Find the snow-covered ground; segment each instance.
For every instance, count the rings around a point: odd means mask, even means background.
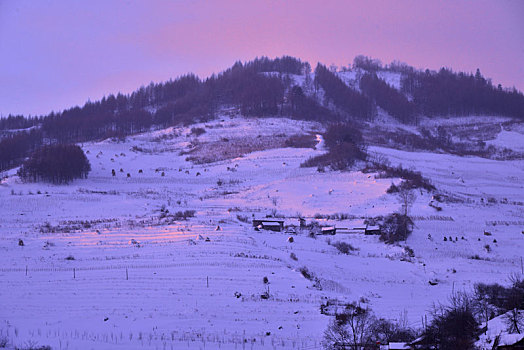
[[[313,168],[300,168],[302,161],[323,152],[322,142],[314,148],[271,148],[249,153],[237,158],[196,165],[186,160],[188,152],[200,145],[284,133],[288,135],[319,133],[323,130],[318,124],[282,119],[226,118],[185,128],[174,128],[128,137],[125,142],[107,141],[81,144],[93,167],[88,179],[61,186],[40,183],[24,184],[14,175],[0,184],[0,336],[7,335],[11,344],[22,345],[33,342],[59,349],[174,349],[189,348],[258,349],[317,349],[330,316],[320,314],[320,305],[331,299],[366,302],[378,316],[390,319],[406,319],[411,327],[421,327],[420,321],[435,302],[445,302],[452,291],[470,290],[475,282],[504,282],[511,273],[520,271],[524,245],[524,161],[502,161],[428,153],[413,153],[371,146],[370,152],[386,156],[392,163],[414,168],[433,181],[438,190],[456,201],[441,204],[442,212],[430,207],[431,193],[420,192],[410,214],[415,218],[415,230],[405,244],[385,245],[376,236],[344,235],[309,237],[306,233],[293,235],[294,241],[289,243],[290,234],[253,230],[250,218],[275,213],[286,216],[286,224],[297,224],[299,215],[326,225],[347,226],[366,217],[389,214],[401,208],[395,197],[384,192],[396,179],[375,179],[374,175],[357,172],[318,172]],[[344,240],[359,250],[343,255],[329,243]],[[313,218],[336,213],[351,214],[351,221],[338,221]],[[170,214],[195,209],[194,217],[175,220]],[[318,282],[305,279],[299,270],[305,266]],[[197,137],[190,127],[203,127],[207,132]],[[413,249],[416,257],[409,257],[406,245]]]

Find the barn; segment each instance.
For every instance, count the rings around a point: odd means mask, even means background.
[[[376,225],[367,225],[365,229],[365,234],[368,235],[380,235],[381,233],[381,231],[380,226]]]
[[[260,218],[252,220],[253,227],[279,232],[283,230],[284,228],[284,221],[283,219],[273,218]]]
[[[326,226],[321,228],[321,234],[325,235],[327,234],[334,235],[336,232],[336,228],[333,226]]]

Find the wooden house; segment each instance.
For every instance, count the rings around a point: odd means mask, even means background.
[[[279,232],[281,231],[283,227],[282,226],[279,222],[269,221],[263,221],[259,227],[261,226],[261,228],[265,230],[269,230],[277,232]]]
[[[282,231],[284,228],[284,219],[274,218],[259,218],[257,219],[253,219],[252,223],[254,228],[255,227],[271,230],[274,231]]]
[[[336,227],[335,229],[335,233],[338,234],[363,234],[365,233],[365,229],[357,229],[345,227]]]
[[[325,235],[327,234],[334,235],[336,232],[336,228],[333,226],[329,226],[325,227],[322,227],[321,230],[321,234]]]
[[[381,233],[381,231],[380,226],[376,225],[367,225],[365,229],[365,234],[368,235],[380,235]]]

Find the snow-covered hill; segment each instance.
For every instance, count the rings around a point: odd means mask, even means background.
[[[323,332],[331,317],[320,313],[320,306],[330,300],[368,304],[377,315],[390,319],[406,319],[411,327],[420,327],[420,320],[436,301],[444,301],[452,291],[470,290],[475,282],[503,282],[511,272],[520,272],[524,240],[524,161],[503,161],[370,147],[370,152],[419,171],[431,179],[440,192],[454,200],[441,204],[442,212],[429,206],[432,194],[420,191],[411,212],[416,228],[405,244],[385,245],[376,236],[352,235],[319,236],[254,230],[250,218],[272,214],[284,216],[287,224],[298,224],[299,215],[309,222],[342,227],[362,224],[363,218],[389,214],[401,209],[397,199],[386,192],[392,181],[356,171],[319,173],[315,168],[300,168],[301,162],[324,151],[320,135],[322,125],[286,119],[226,117],[215,121],[132,136],[123,141],[113,140],[81,144],[93,167],[88,179],[61,186],[38,183],[24,184],[13,174],[0,184],[0,334],[6,334],[12,344],[23,345],[30,341],[55,348],[74,349],[96,348],[147,349],[219,348],[319,349]],[[295,134],[318,141],[314,148],[286,148],[285,140]],[[345,241],[358,249],[347,255],[340,253],[331,243]],[[325,216],[337,213],[347,214],[343,220],[325,220]],[[512,142],[506,130],[494,142]],[[209,163],[209,156],[215,151],[218,161]],[[232,154],[219,154],[224,149],[236,149]],[[300,271],[307,267],[311,281]]]

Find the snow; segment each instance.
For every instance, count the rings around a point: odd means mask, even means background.
[[[445,301],[452,291],[471,290],[475,282],[502,282],[510,273],[519,271],[524,243],[521,231],[524,225],[523,196],[524,161],[502,161],[373,147],[369,151],[384,155],[393,163],[420,170],[442,192],[457,200],[441,204],[441,213],[429,206],[432,194],[420,191],[410,214],[415,218],[415,230],[405,243],[387,246],[376,237],[356,233],[312,237],[298,229],[292,243],[287,232],[255,231],[250,219],[271,214],[285,215],[285,225],[299,225],[298,216],[325,226],[357,227],[369,216],[386,215],[401,209],[396,197],[385,192],[395,179],[376,179],[374,174],[332,171],[320,173],[314,168],[300,168],[301,162],[324,151],[322,141],[314,149],[280,148],[265,149],[212,163],[193,164],[180,154],[194,144],[261,135],[321,133],[319,124],[274,118],[225,117],[184,128],[170,128],[129,137],[123,142],[103,141],[83,144],[93,169],[88,178],[65,185],[20,182],[13,172],[0,185],[0,301],[0,334],[7,334],[11,344],[19,346],[29,341],[64,349],[107,348],[136,349],[237,348],[265,349],[318,348],[329,319],[318,310],[328,299],[368,304],[378,316],[394,320],[405,316],[410,326],[419,328],[421,316],[428,313],[434,302]],[[347,256],[330,244],[338,241],[346,242],[358,249]],[[195,210],[195,215],[184,221],[169,216],[184,210]],[[319,280],[322,290],[299,272],[304,266]],[[346,220],[314,219],[337,213],[349,214]],[[191,134],[191,127],[203,127],[207,132],[198,137]],[[416,257],[410,257],[405,246],[413,248]],[[269,288],[269,299],[260,298]],[[449,235],[458,240],[443,241]]]
[[[402,75],[401,73],[382,70],[378,71],[377,70],[377,75],[380,79],[384,80],[387,84],[396,89],[400,91],[401,87],[401,83]]]
[[[512,345],[523,339],[524,339],[524,334],[512,334],[507,331],[508,327],[506,319],[506,314],[502,314],[488,321],[487,323],[485,322],[481,325],[481,329],[486,329],[485,332],[480,335],[479,339],[475,344],[482,350],[491,350],[493,347],[493,343],[498,336],[498,342],[499,346]],[[524,311],[519,311],[520,316],[524,316]]]
[[[502,130],[497,136],[494,140],[491,140],[485,143],[490,144],[495,146],[507,148],[517,151],[524,152],[524,134],[516,131],[512,131]]]

